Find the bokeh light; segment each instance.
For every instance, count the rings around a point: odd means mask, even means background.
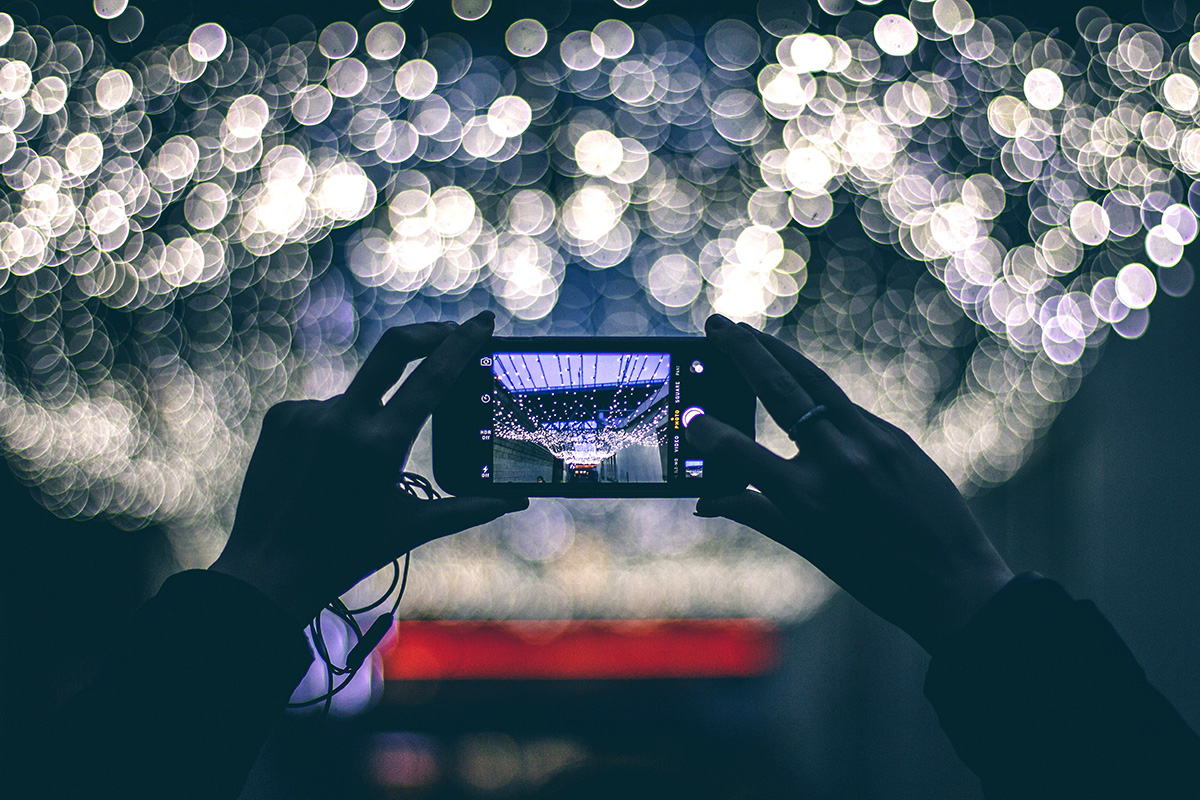
[[[489,34],[426,30],[396,13],[410,2],[383,0],[368,24],[341,20],[319,30],[296,17],[241,35],[212,20],[143,41],[143,14],[123,0],[95,0],[94,32],[59,18],[57,29],[0,12],[0,437],[10,464],[56,515],[165,525],[183,564],[206,564],[222,547],[262,413],[277,400],[338,393],[386,326],[495,310],[502,334],[696,334],[714,310],[765,328],[806,351],[862,404],[908,431],[968,493],[1011,477],[1098,358],[1109,332],[1135,339],[1147,331],[1152,303],[1188,293],[1195,279],[1184,248],[1196,239],[1200,206],[1200,34],[1118,22],[1088,6],[1070,36],[1028,30],[1015,18],[980,19],[966,0],[914,1],[903,15],[827,0],[817,6],[762,0],[752,16],[722,19],[702,29],[676,16],[647,16],[636,0],[622,0],[594,27],[524,18]],[[829,590],[812,570],[767,541],[668,504],[539,501],[550,534],[533,542],[518,525],[432,544],[412,591],[415,614],[805,615]],[[488,0],[454,0],[463,32],[493,11]],[[761,439],[787,453],[787,439],[763,418]],[[427,445],[418,445],[415,468],[429,471]]]

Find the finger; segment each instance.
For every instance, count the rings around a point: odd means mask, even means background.
[[[416,528],[422,531],[422,543],[487,523],[506,514],[527,509],[529,505],[529,498],[496,498],[465,496],[444,498],[433,501],[423,501],[417,506],[419,510]]]
[[[789,431],[793,425],[817,405],[797,380],[764,346],[749,328],[737,326],[721,315],[712,315],[706,325],[706,331],[718,348],[731,358],[771,416],[785,431]],[[830,441],[836,432],[829,419],[819,418],[805,424],[805,432]]]
[[[859,424],[862,420],[861,409],[850,399],[837,383],[805,356],[777,338],[743,323],[738,326],[749,330],[771,355],[792,375],[808,394],[814,403],[826,406],[836,419],[846,419]]]
[[[707,457],[724,461],[729,464],[752,484],[773,497],[784,498],[795,492],[790,475],[794,465],[759,444],[740,431],[708,414],[696,418],[685,430],[688,441]]]
[[[451,334],[455,327],[452,323],[423,323],[390,328],[386,331],[375,346],[345,392],[345,397],[352,402],[378,406],[383,396],[402,376],[408,364],[413,360],[426,357]]]
[[[490,338],[494,324],[494,314],[488,310],[477,315],[455,329],[411,374],[387,403],[387,416],[410,436],[414,436],[444,396],[464,368]]]
[[[716,498],[701,498],[697,502],[695,515],[705,518],[722,517],[749,527],[777,540],[787,535],[788,520],[772,501],[760,492],[746,490],[737,494]]]
[[[274,436],[280,435],[305,406],[310,405],[314,401],[300,400],[285,400],[277,403],[269,408],[264,415],[262,422],[262,433]]]
[[[241,498],[240,504],[249,503],[252,498],[263,498],[276,497],[286,488],[288,480],[287,473],[280,465],[307,461],[306,451],[311,444],[303,437],[293,435],[289,425],[303,412],[304,407],[312,406],[316,401],[282,401],[269,408],[263,418],[262,427],[248,466]]]
[[[897,448],[902,452],[910,452],[914,450],[925,453],[908,432],[896,425],[864,409],[859,410],[866,426],[872,431],[877,441],[889,443]]]
[[[702,498],[697,503],[696,512],[697,516],[708,518],[718,517],[727,519],[758,531],[801,556],[823,571],[830,562],[828,555],[830,541],[829,528],[820,515],[802,508],[799,514],[793,511],[791,518],[766,496],[758,492],[747,490],[740,493],[720,498]]]

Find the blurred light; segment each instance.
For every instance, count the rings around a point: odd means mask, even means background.
[[[421,27],[407,0],[386,0],[365,25],[339,20],[317,31],[294,21],[240,37],[209,21],[113,55],[142,35],[144,15],[128,3],[95,0],[94,29],[0,16],[0,437],[12,466],[56,515],[110,518],[125,526],[164,523],[181,564],[204,565],[221,549],[263,411],[280,399],[338,393],[386,326],[495,310],[500,331],[517,334],[697,334],[714,309],[764,328],[801,348],[863,405],[908,430],[965,492],[993,486],[1011,477],[1098,358],[1107,335],[1143,336],[1153,303],[1191,291],[1195,273],[1183,250],[1196,239],[1200,206],[1200,33],[1122,24],[1092,6],[1077,13],[1078,39],[1028,30],[1015,18],[979,19],[967,0],[912,2],[905,14],[879,14],[870,3],[759,1],[752,14],[699,29],[684,19],[625,12],[643,3],[623,0],[608,7],[613,18],[552,26],[526,18],[476,41]],[[413,580],[412,613],[454,616],[754,616],[799,620],[827,598],[830,584],[781,548],[725,522],[695,520],[681,504],[578,503],[534,506],[547,537],[535,541],[500,520],[482,538],[458,537],[423,548],[442,576]],[[458,17],[477,20],[491,8],[487,0],[457,0]],[[764,418],[760,439],[782,452],[792,445]],[[414,450],[415,469],[429,471],[425,439]]]
[[[129,6],[118,16],[110,20],[108,28],[110,38],[119,43],[130,43],[139,37],[143,29],[144,23],[144,17],[141,11],[135,6]]]
[[[442,776],[437,751],[428,737],[415,734],[397,733],[381,733],[373,735],[368,758],[368,773],[375,784],[389,788],[408,789],[428,786],[437,782]]]
[[[94,11],[100,18],[107,19],[112,19],[118,17],[125,11],[128,4],[128,0],[94,0],[93,5]]]
[[[1127,265],[1121,269],[1117,276],[1116,283],[1116,290],[1117,298],[1131,309],[1143,309],[1150,305],[1156,293],[1156,284],[1153,274],[1144,264],[1133,263]]]
[[[530,19],[523,19],[515,22],[508,28],[505,39],[507,47],[512,54],[521,57],[529,57],[540,53],[547,43],[547,32],[544,26],[536,20]]]
[[[189,53],[196,61],[207,62],[215,60],[224,52],[227,42],[227,34],[221,26],[215,23],[207,23],[197,27],[191,34],[188,47]]]
[[[519,747],[510,735],[499,733],[485,733],[465,737],[461,743],[456,761],[460,780],[477,792],[491,794],[510,790],[522,774],[522,755]]]
[[[776,667],[779,657],[779,630],[771,623],[753,619],[713,619],[705,620],[578,620],[564,624],[554,621],[529,620],[500,622],[434,622],[410,620],[398,623],[394,643],[384,656],[384,675],[387,680],[554,679],[615,679],[744,677],[767,674]]]
[[[480,19],[486,15],[491,8],[491,0],[452,0],[452,7],[456,16],[468,21],[472,21]]]
[[[331,59],[339,59],[347,56],[354,52],[358,42],[358,35],[354,26],[346,22],[336,22],[329,25],[322,31],[318,40],[318,46],[322,54]]]
[[[875,25],[874,36],[877,43],[883,52],[896,56],[905,56],[914,50],[918,41],[918,34],[912,23],[905,17],[895,14],[889,14],[879,18]]]
[[[1058,75],[1049,69],[1041,68],[1035,68],[1026,75],[1024,83],[1024,93],[1027,100],[1033,107],[1042,110],[1051,110],[1058,107],[1063,99],[1064,92],[1062,82]]]
[[[398,24],[391,22],[382,22],[371,28],[366,37],[365,42],[366,48],[371,57],[380,60],[387,60],[395,57],[400,54],[404,47],[406,40],[405,32]]]

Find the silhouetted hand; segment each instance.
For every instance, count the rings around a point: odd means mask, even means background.
[[[1013,576],[1011,571],[986,538],[953,483],[905,432],[855,405],[827,375],[799,353],[773,337],[715,315],[708,320],[707,336],[736,363],[774,420],[793,434],[800,451],[791,460],[778,456],[730,426],[709,416],[699,417],[687,428],[688,439],[709,457],[734,463],[760,492],[749,490],[727,498],[701,499],[696,505],[699,516],[728,518],[757,529],[806,558],[865,605],[903,629],[931,652],[962,626]],[[792,430],[799,419],[819,404],[827,408]]]
[[[385,333],[343,395],[323,401],[282,402],[269,410],[247,472],[229,542],[211,569],[230,574],[260,588],[303,623],[313,618],[325,604],[395,558],[432,539],[473,527],[529,505],[527,500],[463,497],[421,501],[396,488],[400,473],[419,430],[468,361],[490,336],[494,319],[488,311],[462,325],[431,323],[392,328]],[[399,380],[410,361],[427,357],[384,405],[381,398]]]

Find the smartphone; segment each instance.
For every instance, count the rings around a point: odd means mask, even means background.
[[[586,497],[662,497],[717,496],[745,489],[747,479],[707,459],[688,443],[683,431],[698,415],[711,414],[754,438],[755,397],[733,363],[702,337],[595,338],[591,337],[495,337],[472,360],[432,416],[434,478],[442,488],[454,495]]]

